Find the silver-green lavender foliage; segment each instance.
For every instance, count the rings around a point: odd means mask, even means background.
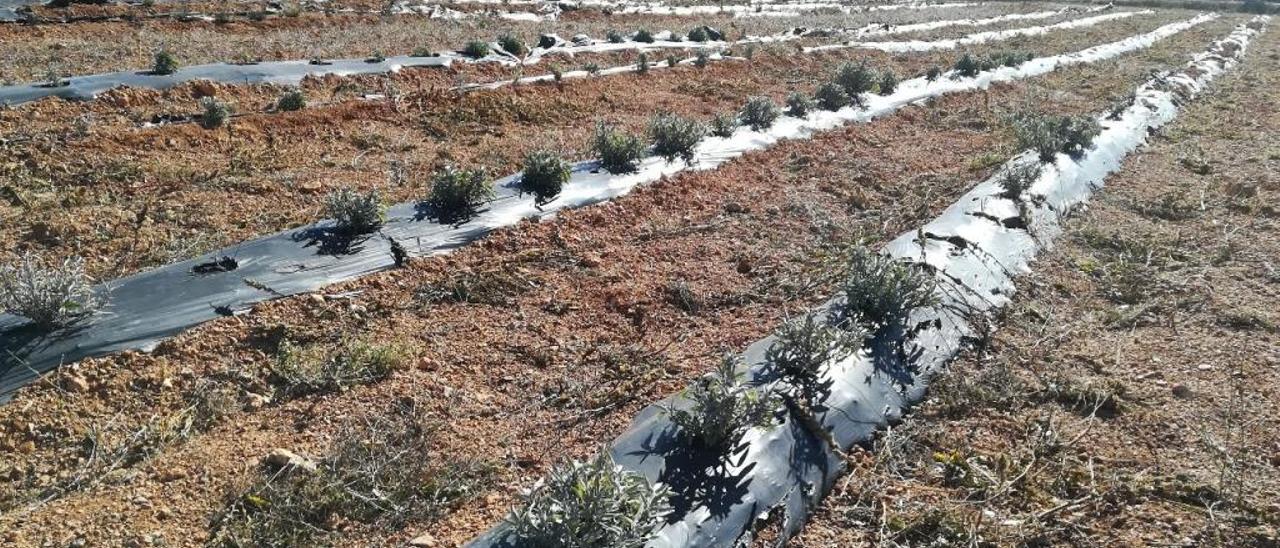
[[[841,288],[845,298],[843,318],[846,324],[851,325],[860,322],[873,330],[901,324],[915,308],[936,304],[936,281],[933,276],[921,269],[859,246],[851,253],[845,278]]]
[[[536,204],[540,206],[549,202],[559,195],[564,184],[568,182],[571,174],[571,164],[553,151],[541,150],[529,153],[526,157],[519,183],[520,192],[534,195]]]
[[[739,113],[739,120],[741,124],[749,127],[755,131],[762,131],[772,126],[781,113],[778,107],[768,96],[754,96],[749,98],[747,102]]]
[[[1078,158],[1091,146],[1093,139],[1102,131],[1099,122],[1090,115],[1074,116],[1043,115],[1035,113],[1023,113],[1013,117],[1011,121],[1020,148],[1034,150],[1042,162],[1052,162],[1058,153],[1065,153],[1074,158]]]
[[[695,58],[693,62],[694,65],[699,68],[704,68],[709,64],[710,60],[710,56],[706,51],[700,50],[695,54]]]
[[[94,313],[102,303],[92,290],[91,283],[85,272],[83,260],[79,257],[70,257],[57,264],[50,265],[28,256],[15,264],[0,266],[0,310],[26,318],[42,329],[52,329],[68,326],[85,319]]]
[[[815,100],[800,92],[794,91],[789,94],[786,99],[787,109],[787,115],[795,117],[802,117],[815,108],[817,104]]]
[[[642,51],[638,56],[635,70],[637,74],[647,74],[650,67],[650,63],[648,55]]]
[[[201,124],[203,128],[210,129],[220,127],[225,124],[231,113],[231,109],[228,104],[213,97],[205,97],[200,100],[200,104],[202,109]]]
[[[640,474],[624,470],[616,465],[606,450],[588,462],[574,462],[559,466],[525,495],[523,505],[512,512],[507,521],[518,545],[534,548],[642,548],[654,535],[671,509],[669,488],[661,484],[652,485]]]
[[[714,116],[709,123],[711,134],[715,136],[727,138],[732,136],[738,126],[738,122],[735,115],[727,113],[721,113]]]
[[[279,111],[296,111],[305,108],[306,104],[306,97],[304,92],[300,89],[291,89],[282,93],[277,101],[276,106]]]
[[[167,50],[161,50],[155,53],[153,60],[152,74],[161,75],[168,75],[172,74],[178,70],[179,64],[176,58]]]
[[[847,106],[851,103],[851,99],[841,86],[833,82],[829,82],[820,85],[815,91],[814,95],[819,107],[828,111],[835,111]]]
[[[861,94],[872,90],[875,84],[875,73],[862,63],[845,62],[838,67],[833,82],[840,86],[853,102],[858,103]]]
[[[859,350],[865,335],[855,324],[848,329],[841,329],[819,320],[812,315],[807,315],[802,318],[793,319],[784,323],[775,334],[775,339],[765,354],[765,361],[768,368],[778,373],[794,387],[810,402],[816,401],[822,390],[820,381],[822,369],[826,364],[849,355]]]
[[[475,214],[480,205],[494,197],[495,193],[485,171],[480,169],[468,170],[447,166],[433,174],[431,184],[430,195],[424,203],[432,209],[441,221],[450,222],[466,220]]]
[[[603,122],[598,122],[595,128],[593,145],[601,167],[614,174],[637,172],[639,161],[645,156],[646,145],[640,137],[623,132]]]
[[[884,95],[889,95],[895,92],[898,85],[898,79],[892,70],[887,69],[880,73],[878,82],[879,94]]]
[[[326,195],[325,206],[326,215],[335,220],[335,225],[339,231],[350,234],[364,234],[376,230],[384,222],[385,207],[379,194],[375,189],[363,194],[347,188],[343,188]]]
[[[696,147],[707,134],[707,127],[699,121],[685,118],[669,113],[660,113],[651,120],[648,129],[649,135],[653,142],[653,153],[672,163],[678,158],[688,163],[693,161]]]
[[[1009,166],[1000,172],[998,179],[1002,189],[1001,196],[1013,200],[1019,200],[1027,189],[1039,178],[1041,166],[1034,162],[1021,162]]]
[[[722,449],[730,447],[741,438],[749,428],[770,425],[781,404],[774,393],[766,388],[758,389],[742,384],[735,368],[741,360],[732,356],[726,356],[714,372],[698,380],[683,393],[690,403],[687,409],[668,408],[666,411],[672,423],[679,427],[681,433],[697,445],[712,449]]]

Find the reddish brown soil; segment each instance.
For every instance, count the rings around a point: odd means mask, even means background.
[[[423,197],[422,183],[433,168],[445,163],[484,167],[492,173],[512,173],[527,150],[551,146],[577,158],[591,156],[586,143],[595,120],[602,118],[640,132],[654,112],[665,110],[701,118],[736,109],[748,95],[769,95],[779,100],[792,90],[809,90],[828,77],[838,63],[856,58],[905,76],[921,73],[929,66],[952,64],[954,51],[910,56],[847,50],[799,56],[786,47],[762,48],[751,62],[714,63],[703,71],[692,67],[653,71],[648,76],[624,75],[458,95],[444,91],[459,77],[444,71],[410,70],[394,77],[326,78],[307,82],[308,94],[331,105],[292,113],[262,113],[279,93],[278,87],[192,85],[166,92],[122,90],[81,106],[50,100],[0,114],[0,125],[31,135],[5,151],[9,161],[0,164],[16,197],[0,203],[0,214],[18,221],[17,229],[0,232],[0,257],[29,252],[84,255],[93,274],[105,280],[318,219],[324,193],[342,187],[380,190],[393,202]],[[1040,39],[1033,50],[1043,54],[1064,52],[1148,30],[1183,14],[1167,14],[1156,20],[1107,23],[1083,32],[1057,32]],[[139,130],[136,123],[164,113],[189,115],[197,111],[196,97],[212,94],[233,103],[247,115],[235,118],[227,128],[208,130],[186,123]],[[1202,43],[1227,24],[1219,21],[1182,33],[1144,56],[1178,51],[1177,44]],[[384,182],[390,162],[404,162],[413,174],[410,185],[390,187]],[[398,89],[400,102],[352,100],[363,93],[381,93]],[[83,138],[66,128],[86,113],[95,121]],[[979,54],[1023,45],[998,44],[971,50]],[[646,94],[632,92],[642,79]]]
[[[411,267],[326,290],[363,290],[353,301],[300,298],[259,305],[250,315],[213,322],[166,342],[152,354],[129,353],[68,366],[43,385],[26,389],[0,411],[8,478],[5,505],[19,508],[0,517],[5,541],[21,546],[83,539],[112,546],[155,533],[172,543],[191,544],[203,539],[208,518],[225,502],[224,493],[257,474],[256,460],[275,446],[316,455],[332,440],[343,417],[412,397],[440,424],[435,458],[468,458],[497,464],[491,488],[437,523],[411,523],[396,539],[427,530],[446,544],[464,541],[501,517],[517,493],[561,457],[588,455],[621,430],[639,407],[681,388],[727,350],[736,350],[769,331],[783,316],[819,299],[826,287],[806,287],[832,247],[862,238],[874,242],[914,227],[944,207],[1010,151],[993,106],[1035,100],[1039,109],[1094,113],[1143,79],[1149,67],[1198,49],[1231,25],[1224,21],[1178,36],[1119,62],[1072,68],[1020,86],[1002,86],[988,93],[947,97],[882,120],[753,153],[712,172],[682,174],[610,204],[564,213],[551,222],[519,225],[447,257],[416,261]],[[184,442],[167,445],[156,457],[35,507],[30,497],[75,475],[84,433],[97,426],[111,439],[179,409],[183,396],[206,378],[245,393],[265,393],[264,377],[273,359],[262,334],[276,329],[302,343],[358,336],[412,348],[412,366],[382,382],[331,395],[296,399],[241,412]],[[418,287],[468,273],[529,286],[498,304],[423,304],[412,297]],[[706,303],[697,313],[685,313],[668,302],[666,289],[682,280]],[[340,537],[343,544],[366,545],[387,533],[357,523]],[[616,102],[629,100],[620,89],[610,94],[606,78],[583,86]],[[575,92],[531,87],[497,100]],[[628,370],[606,365],[600,355],[639,351],[621,362]],[[647,105],[662,104],[665,91],[649,78]],[[205,133],[174,127],[181,139],[197,139]],[[566,118],[546,115],[535,121],[543,129]],[[473,145],[485,151],[491,135],[475,134]],[[66,392],[73,378],[86,384],[86,392]],[[131,147],[156,146],[155,141],[137,141]],[[498,126],[514,133],[525,126]]]
[[[1067,233],[1019,284],[1019,292],[989,346],[959,362],[932,390],[928,402],[877,446],[877,452],[856,455],[852,471],[794,545],[806,547],[898,546],[940,538],[953,545],[1004,546],[1280,546],[1280,392],[1274,379],[1280,359],[1280,315],[1272,304],[1280,294],[1277,200],[1280,196],[1280,119],[1275,112],[1280,86],[1280,36],[1273,28],[1254,42],[1242,66],[1223,78],[1111,178],[1086,212],[1069,221]],[[988,481],[980,473],[1002,468],[1004,480]]]

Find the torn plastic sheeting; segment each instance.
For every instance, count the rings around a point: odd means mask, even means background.
[[[1133,12],[1117,12],[1080,18],[1049,25],[977,33],[958,39],[947,39],[932,41],[855,42],[806,48],[806,51],[821,51],[852,48],[871,49],[896,53],[929,51],[956,48],[962,46],[1007,40],[1018,37],[1042,35],[1053,31],[1078,28],[1096,25],[1105,22],[1128,18],[1137,15],[1151,15],[1154,11],[1144,10]]]
[[[940,216],[917,231],[905,233],[887,245],[884,253],[899,259],[930,265],[940,278],[940,305],[913,312],[907,324],[913,329],[875,338],[863,352],[831,362],[823,375],[831,384],[819,421],[843,451],[871,439],[877,430],[900,419],[905,409],[921,400],[930,380],[958,354],[965,339],[977,331],[970,321],[1010,302],[1015,276],[1029,271],[1031,261],[1047,243],[1044,229],[1059,229],[1061,208],[1084,202],[1108,174],[1118,169],[1121,160],[1144,143],[1150,130],[1172,121],[1176,114],[1176,97],[1190,98],[1218,74],[1234,66],[1256,32],[1243,25],[1212,47],[1235,44],[1234,56],[1202,53],[1189,65],[1195,70],[1170,78],[1181,91],[1170,91],[1160,77],[1137,88],[1137,101],[1116,120],[1103,120],[1104,128],[1091,149],[1077,161],[1060,154],[1052,165],[1046,165],[1022,205],[1033,208],[1039,230],[1035,235],[991,221],[988,215],[1016,214],[1020,206],[1002,196],[998,175],[976,186]],[[742,452],[721,469],[716,456],[691,450],[662,410],[666,407],[687,408],[689,403],[678,395],[643,409],[629,429],[614,441],[610,453],[620,466],[672,487],[675,516],[647,546],[653,548],[737,546],[753,533],[756,522],[782,508],[782,542],[799,532],[809,512],[829,490],[844,462],[789,414],[781,426],[748,431]],[[746,350],[743,371],[751,385],[772,383],[763,356],[774,340],[771,336],[753,344]],[[501,524],[467,545],[471,548],[519,546]],[[813,313],[820,318],[828,319],[841,299],[833,299]],[[1036,160],[1032,153],[1024,153],[1005,166]],[[948,236],[958,236],[966,243],[957,247]],[[920,233],[941,236],[919,241]]]
[[[1203,15],[1146,33],[1073,53],[1031,60],[1019,67],[1004,67],[969,78],[928,80],[919,78],[903,81],[890,96],[867,95],[865,111],[848,107],[834,112],[815,112],[803,118],[783,117],[764,133],[741,128],[730,138],[709,137],[697,147],[694,166],[647,157],[634,174],[614,175],[592,172],[594,162],[578,163],[559,197],[539,211],[529,199],[520,199],[514,187],[518,173],[497,182],[498,197],[474,219],[454,226],[430,222],[413,202],[393,207],[380,235],[346,243],[331,236],[331,220],[272,235],[105,284],[102,290],[110,289],[109,308],[86,325],[45,336],[21,326],[21,319],[0,314],[0,347],[9,351],[0,358],[0,398],[60,364],[128,349],[147,349],[183,329],[217,318],[222,311],[284,296],[299,294],[392,267],[388,235],[403,244],[414,257],[445,252],[527,217],[544,217],[564,208],[588,205],[626,194],[637,186],[686,169],[710,170],[747,152],[763,149],[783,139],[807,138],[820,131],[884,116],[921,99],[951,93],[985,88],[992,83],[1045,74],[1061,66],[1101,60],[1144,47],[1212,17]],[[189,275],[193,266],[226,256],[237,258],[241,266],[232,272],[197,277]]]

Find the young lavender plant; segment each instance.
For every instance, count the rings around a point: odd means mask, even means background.
[[[578,548],[597,548],[611,547],[640,548],[653,538],[657,530],[671,510],[669,489],[661,484],[651,485],[641,474],[621,469],[606,450],[590,461],[569,463],[557,467],[523,496],[523,505],[514,510],[506,519],[518,546]]]
[[[780,114],[780,110],[770,97],[764,96],[754,96],[749,98],[739,114],[739,119],[742,124],[748,126],[754,131],[762,131],[772,126]]]
[[[70,257],[57,264],[50,265],[28,256],[15,264],[0,266],[0,310],[15,315],[25,317],[41,330],[51,330],[69,326],[86,319],[99,309],[102,302],[92,289],[91,282],[85,272],[83,259],[79,257]]]
[[[937,303],[935,277],[920,269],[859,246],[853,250],[849,260],[847,272],[841,288],[845,298],[841,319],[844,326],[862,325],[874,331],[902,324],[913,309]]]
[[[534,195],[536,205],[541,206],[553,200],[559,195],[564,184],[568,182],[571,174],[571,167],[570,163],[554,152],[546,150],[530,152],[525,158],[523,170],[519,182],[519,189],[521,194],[528,193]]]
[[[378,229],[384,221],[385,207],[379,194],[375,189],[363,194],[350,189],[344,188],[331,193],[326,197],[325,204],[326,215],[335,220],[335,225],[338,230],[346,234],[356,235],[369,233]]]
[[[720,451],[730,448],[739,440],[749,428],[770,425],[780,406],[777,396],[768,388],[758,389],[742,384],[735,369],[742,359],[735,356],[726,356],[713,373],[703,377],[685,390],[684,395],[690,404],[687,409],[665,408],[670,419],[690,441],[704,448]]]
[[[695,120],[685,118],[669,113],[659,113],[650,122],[648,129],[650,137],[653,142],[653,152],[670,163],[680,158],[689,164],[693,161],[696,147],[708,133],[705,125]]]

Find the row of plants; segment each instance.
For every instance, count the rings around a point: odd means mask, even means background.
[[[695,149],[707,136],[730,137],[741,126],[758,132],[770,128],[784,112],[770,97],[750,97],[737,113],[721,113],[704,122],[662,112],[651,120],[646,136],[629,133],[601,121],[596,125],[592,145],[600,168],[612,174],[633,173],[649,153],[669,161],[695,162]],[[103,297],[93,294],[79,258],[69,258],[59,264],[48,265],[32,259],[0,269],[0,301],[4,310],[30,319],[36,325],[47,330],[65,327],[89,317],[101,304]],[[803,117],[815,109],[834,111],[849,106],[863,106],[865,93],[893,93],[899,81],[891,70],[876,71],[861,63],[844,63],[838,67],[830,81],[819,85],[810,96],[796,91],[787,97],[785,115]],[[1034,150],[1042,162],[1052,162],[1059,152],[1078,158],[1100,131],[1099,121],[1089,116],[1060,116],[1025,113],[1009,118],[1021,149]],[[442,222],[451,223],[469,220],[495,195],[491,178],[482,170],[446,166],[429,176],[429,197],[420,204]],[[376,232],[385,221],[386,204],[377,190],[361,193],[343,188],[325,197],[325,211],[338,232],[351,237]],[[527,155],[516,185],[521,194],[530,194],[539,208],[555,199],[571,176],[572,166],[561,154],[550,150],[538,150]],[[207,127],[221,126],[231,114],[229,105],[208,96],[201,101],[204,112],[200,122]],[[1002,175],[1008,196],[1018,196],[1038,176],[1038,171],[1012,168]],[[302,90],[291,89],[282,94],[276,104],[277,111],[299,110],[307,104]],[[956,64],[967,69],[974,60],[966,53]],[[1025,54],[1001,54],[1001,59],[1025,59]],[[645,59],[638,66],[648,66]]]
[[[824,377],[826,367],[836,360],[859,353],[865,341],[901,327],[914,310],[937,304],[936,283],[932,273],[858,246],[849,253],[840,285],[842,298],[826,318],[810,315],[783,323],[765,355],[758,377],[772,380],[750,384],[743,381],[741,356],[726,356],[715,370],[682,392],[682,404],[663,406],[664,413],[684,443],[726,462],[746,449],[748,430],[776,427],[789,412],[795,420],[817,425],[814,415],[829,394],[831,380]],[[563,463],[521,497],[523,502],[506,517],[507,531],[521,546],[642,546],[656,535],[672,510],[670,488],[617,465],[605,449],[591,460]],[[814,432],[823,440],[830,434]]]

